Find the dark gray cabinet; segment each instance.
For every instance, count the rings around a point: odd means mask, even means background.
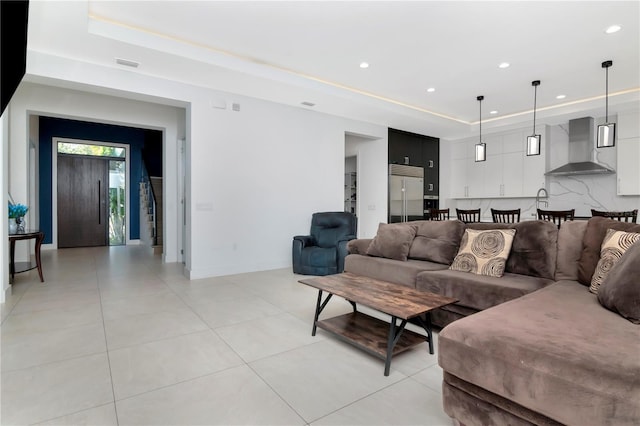
[[[424,167],[424,209],[433,208],[439,208],[439,139],[434,137],[422,135],[390,128],[388,131],[388,158],[389,164],[401,164]]]
[[[426,139],[422,145],[422,157],[425,170],[425,195],[430,196],[439,196],[439,139],[425,137]]]

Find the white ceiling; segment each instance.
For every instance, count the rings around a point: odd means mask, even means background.
[[[298,106],[305,101],[315,103],[314,110],[356,118],[440,137],[456,137],[473,130],[479,117],[477,95],[484,95],[482,125],[499,126],[532,121],[533,93],[532,80],[540,80],[537,103],[541,121],[588,114],[604,116],[605,71],[601,67],[602,60],[614,60],[609,72],[609,104],[612,112],[640,104],[640,1],[499,1],[347,1],[343,2],[273,1],[114,1],[30,2],[29,48],[114,67],[115,56],[141,62],[135,71]],[[603,31],[612,24],[622,25],[622,31],[609,35]],[[499,62],[510,62],[510,68],[498,69]],[[363,60],[371,65],[365,70],[358,66]],[[560,93],[567,96],[562,100],[555,99]]]

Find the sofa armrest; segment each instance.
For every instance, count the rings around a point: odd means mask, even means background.
[[[372,239],[354,239],[349,241],[347,246],[349,254],[357,254],[366,255],[367,251]]]
[[[352,240],[356,239],[356,236],[354,235],[348,235],[343,237],[342,237],[338,240],[338,244],[347,243]]]

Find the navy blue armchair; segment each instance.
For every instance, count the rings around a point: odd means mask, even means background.
[[[346,212],[319,212],[312,215],[310,235],[294,236],[292,249],[293,261],[293,272],[297,274],[310,275],[327,275],[341,273],[344,269],[344,259],[348,253],[347,246],[348,241],[356,238],[357,220],[354,214]]]

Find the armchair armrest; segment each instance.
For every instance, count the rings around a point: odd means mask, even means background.
[[[314,245],[316,245],[314,237],[310,235],[299,235],[293,237],[294,242],[297,241],[301,243],[301,247],[303,248],[307,246]]]

